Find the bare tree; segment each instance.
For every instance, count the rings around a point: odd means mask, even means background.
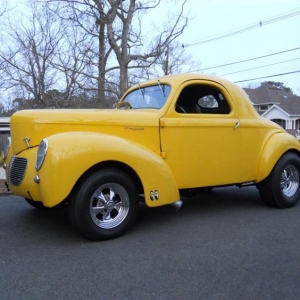
[[[81,33],[81,43],[73,43],[72,49],[77,52],[78,56],[73,58],[85,68],[80,71],[86,78],[86,86],[80,85],[87,91],[92,91],[97,92],[97,97],[99,102],[103,102],[107,91],[106,81],[107,73],[107,64],[112,50],[107,41],[106,27],[107,23],[106,16],[107,1],[93,0],[74,1],[70,0],[48,0],[48,7],[72,27],[76,27],[78,37]]]
[[[51,67],[51,62],[61,38],[61,33],[59,28],[54,29],[52,25],[52,16],[48,13],[43,12],[43,14],[34,11],[32,17],[30,26],[22,21],[18,23],[9,22],[6,28],[6,38],[0,50],[0,57],[3,62],[1,73],[4,80],[6,89],[13,89],[20,95],[18,97],[34,99],[34,106],[44,107],[48,105],[44,101],[44,95],[46,91],[57,83],[56,70]]]
[[[143,79],[148,79],[152,77],[156,77],[162,75],[167,75],[171,74],[187,72],[191,72],[196,66],[198,69],[201,64],[199,61],[195,61],[191,55],[186,53],[184,45],[176,41],[173,41],[166,47],[164,52],[159,56],[155,64],[150,68],[144,68],[138,73],[133,74],[140,80]],[[133,84],[135,80],[133,78],[132,82]]]
[[[7,11],[8,10],[7,5],[7,1],[1,0],[0,3],[0,17],[2,17]]]
[[[18,101],[14,103],[21,108],[28,107],[66,107],[72,105],[71,100],[87,86],[88,82],[85,72],[88,72],[87,67],[89,63],[86,54],[89,48],[88,36],[79,31],[77,27],[71,27],[61,19],[57,18],[55,14],[45,6],[41,5],[39,9],[33,10],[31,16],[22,20],[13,21],[10,17],[3,28],[5,34],[0,51],[0,71],[3,80],[1,82],[7,91],[13,92]],[[60,93],[48,93],[48,90],[58,89]],[[21,99],[27,99],[27,103],[21,105]]]
[[[0,17],[1,22],[0,24],[3,23],[2,18],[3,20],[3,15],[4,17],[7,12],[7,1],[1,0],[0,5]],[[4,67],[4,63],[3,58],[2,60],[0,56],[0,75],[1,73],[1,69],[2,71],[5,66]],[[3,87],[4,83],[4,82],[2,79],[0,82],[0,90]],[[0,44],[3,44],[3,38],[1,34],[0,37]]]
[[[182,34],[187,24],[187,18],[183,16],[184,12],[184,7],[186,0],[183,1],[179,13],[171,18],[169,18],[169,22],[165,24],[162,29],[157,28],[158,36],[148,46],[148,51],[145,46],[145,39],[142,34],[141,25],[141,15],[149,10],[157,7],[161,1],[150,1],[138,2],[135,0],[130,0],[127,5],[123,4],[123,1],[109,1],[110,5],[110,9],[107,13],[108,19],[107,25],[108,39],[118,61],[120,70],[120,82],[119,86],[120,94],[124,93],[128,87],[129,70],[135,70],[142,68],[148,68],[155,64],[167,48],[172,41]],[[136,27],[133,26],[133,19],[135,16],[137,20]]]
[[[184,15],[184,7],[186,0],[180,0],[179,10],[176,15],[169,16],[162,25],[155,29],[157,33],[153,39],[149,39],[143,31],[142,19],[150,10],[158,7],[164,1],[160,0],[146,0],[138,2],[134,0],[45,0],[40,2],[32,1],[33,6],[39,5],[39,9],[34,9],[30,18],[23,21],[19,19],[14,22],[12,18],[8,18],[6,24],[2,28],[3,33],[0,37],[3,41],[0,50],[0,71],[2,78],[1,83],[5,89],[10,91],[10,98],[17,101],[11,101],[15,107],[61,107],[72,106],[72,101],[76,101],[76,106],[81,105],[78,101],[85,98],[92,100],[88,107],[95,99],[100,104],[107,106],[108,101],[123,94],[127,88],[129,84],[139,81],[141,74],[153,74],[156,66],[161,65],[166,52],[173,52],[173,42],[183,31],[187,24],[187,19]],[[27,103],[22,103],[22,99],[27,99]],[[172,57],[168,55],[168,63]],[[13,90],[14,98],[11,94]]]
[[[157,36],[149,42],[146,36],[142,34],[141,18],[150,10],[156,8],[164,1],[160,0],[147,0],[142,1],[130,0],[62,0],[48,0],[48,3],[53,4],[58,3],[60,9],[55,10],[60,17],[71,22],[82,30],[89,34],[91,43],[85,58],[89,60],[90,72],[85,74],[92,82],[97,79],[98,96],[100,100],[105,97],[108,93],[114,93],[118,96],[122,95],[128,87],[128,81],[130,71],[137,72],[138,69],[144,69],[152,66],[164,52],[167,46],[183,32],[187,24],[187,19],[184,15],[184,6],[187,0],[182,1],[177,15],[172,15],[161,28],[156,28]],[[98,74],[95,74],[95,67],[98,66],[97,70]],[[119,75],[115,76],[118,70]]]

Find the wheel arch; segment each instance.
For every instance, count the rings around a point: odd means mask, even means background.
[[[113,160],[108,160],[110,161],[103,161],[96,164],[92,166],[83,173],[78,179],[74,185],[70,194],[72,195],[78,186],[90,176],[94,173],[102,170],[109,169],[113,169],[122,171],[128,175],[133,181],[136,185],[139,194],[142,194],[144,189],[140,178],[136,172],[128,165],[122,162]]]

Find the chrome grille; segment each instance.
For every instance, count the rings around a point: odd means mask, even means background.
[[[24,178],[28,162],[26,158],[24,158],[13,156],[10,161],[9,168],[8,176],[9,182],[10,183],[14,185],[19,186],[22,182]]]

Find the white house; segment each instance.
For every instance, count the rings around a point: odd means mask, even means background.
[[[261,86],[255,89],[244,88],[255,108],[260,115],[278,124],[282,127],[288,132],[294,135],[300,140],[300,97],[295,95],[290,91],[286,89],[282,89],[272,85],[268,84],[262,84]]]

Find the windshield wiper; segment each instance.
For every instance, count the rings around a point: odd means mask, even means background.
[[[165,97],[165,87],[164,86],[162,87],[160,83],[159,79],[157,79],[157,82],[162,92],[164,97]]]

